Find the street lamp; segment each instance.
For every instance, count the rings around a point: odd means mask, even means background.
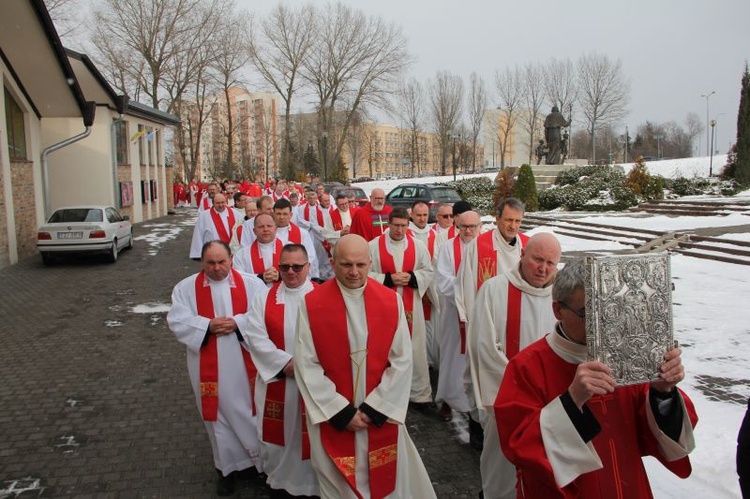
[[[714,135],[716,122],[715,118],[710,121],[711,131],[710,151],[709,170],[709,177],[713,176],[712,175],[712,165],[713,159]]]
[[[712,154],[708,150],[709,146],[709,129],[708,131],[709,123],[709,101],[710,97],[716,93],[715,91],[711,91],[710,93],[701,95],[701,98],[706,98],[706,129],[707,139],[706,137],[707,143],[707,151],[710,154],[708,155]]]
[[[322,136],[323,156],[323,181],[328,181],[327,172],[327,132],[323,132]]]
[[[660,140],[663,138],[662,135],[654,135],[655,140],[656,138],[657,144],[657,159],[658,161],[661,157],[660,150]]]
[[[455,183],[456,179],[457,160],[456,155],[456,143],[457,135],[454,134],[452,137],[453,141],[452,162],[453,180]]]

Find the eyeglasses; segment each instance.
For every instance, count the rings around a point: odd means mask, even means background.
[[[438,214],[437,216],[441,218],[453,218],[453,215],[451,214]]]
[[[577,310],[573,308],[566,303],[562,301],[559,301],[560,305],[569,310],[575,315],[580,318],[585,320],[585,308],[580,310]]]
[[[480,227],[480,224],[463,224],[459,226],[459,229],[463,230],[466,229],[474,229],[474,230]]]
[[[278,266],[280,271],[283,272],[287,272],[291,269],[295,273],[299,273],[307,266],[309,262],[304,263],[306,264],[279,264]]]

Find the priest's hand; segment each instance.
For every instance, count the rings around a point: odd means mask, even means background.
[[[350,226],[347,225],[342,228],[340,232],[342,236],[350,233]]]
[[[368,424],[365,418],[369,419],[365,414],[358,410],[357,411],[354,416],[351,420],[346,426],[346,430],[354,432],[367,429]]]
[[[651,383],[651,387],[660,392],[668,393],[681,381],[684,379],[684,368],[681,362],[681,348],[674,348],[664,355],[665,362],[660,366],[659,373],[660,381],[655,381]]]
[[[278,270],[274,267],[272,267],[264,271],[263,276],[263,280],[267,283],[272,282],[276,282],[279,278],[279,274]]]
[[[611,369],[604,363],[597,361],[591,361],[578,365],[574,379],[568,390],[573,401],[580,410],[583,406],[592,396],[599,395],[603,395],[614,391],[616,384],[615,380],[611,376]]]
[[[209,333],[216,335],[224,335],[233,333],[237,327],[235,322],[233,318],[229,317],[217,317],[210,320],[209,325]]]
[[[284,366],[283,371],[284,375],[288,378],[294,378],[294,367],[293,358],[289,360],[289,362]]]
[[[411,276],[408,272],[397,272],[391,274],[392,281],[395,286],[408,286]]]

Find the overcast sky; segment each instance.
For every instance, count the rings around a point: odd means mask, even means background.
[[[717,118],[715,147],[723,153],[735,139],[741,77],[745,62],[750,59],[750,0],[632,0],[619,2],[596,0],[457,1],[435,0],[344,0],[346,4],[400,25],[409,41],[409,50],[416,59],[410,74],[424,83],[439,70],[447,70],[462,76],[466,82],[472,71],[476,71],[492,89],[496,69],[534,62],[545,62],[552,56],[576,60],[581,54],[596,51],[622,61],[624,73],[631,83],[630,112],[625,122],[633,132],[637,125],[648,120],[659,122],[674,120],[683,125],[688,112],[693,111],[706,119],[706,99],[699,96],[716,91],[709,101],[710,119]],[[236,0],[241,7],[263,17],[278,0]],[[705,137],[700,148],[703,155],[706,151]],[[288,6],[307,2],[287,1]]]

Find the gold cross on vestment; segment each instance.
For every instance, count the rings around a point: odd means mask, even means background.
[[[350,353],[350,357],[352,362],[356,367],[355,382],[353,395],[354,399],[351,401],[353,402],[357,400],[356,394],[359,387],[359,384],[361,372],[361,368],[367,356],[367,349],[354,350]]]

